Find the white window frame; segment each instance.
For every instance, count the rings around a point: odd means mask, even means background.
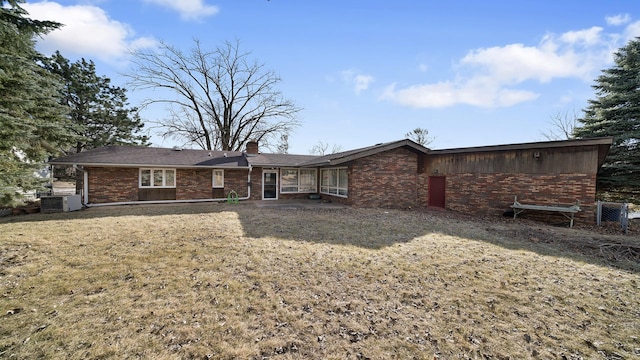
[[[280,171],[280,193],[286,194],[301,193],[316,193],[318,188],[317,173],[317,169],[305,168],[282,168]],[[313,171],[315,180],[315,188],[307,190],[300,191],[301,185],[301,171]],[[294,187],[289,185],[284,184],[283,174],[288,171],[297,171],[297,184],[295,185],[296,189],[295,191],[289,191],[283,189],[286,187]]]
[[[339,167],[337,168],[322,168],[320,176],[320,193],[329,195],[334,196],[348,198],[348,168],[344,167]],[[328,184],[325,185],[323,182],[324,178],[324,171],[335,171],[336,175],[335,182],[336,186],[331,186]],[[340,174],[341,170],[344,170],[346,174],[346,187],[340,187]]]
[[[213,169],[212,174],[212,187],[215,188],[224,188],[224,169]],[[221,171],[222,175],[222,184],[220,184],[216,185],[215,181],[216,175],[215,177],[216,172],[220,173]]]
[[[177,178],[177,173],[175,168],[171,169],[163,168],[139,168],[139,188],[176,188]],[[154,185],[153,178],[154,174],[157,170],[162,172],[162,185]],[[150,171],[150,185],[142,185],[142,171]],[[167,175],[166,177],[167,171],[172,171],[174,176],[173,179],[173,185],[166,186]]]

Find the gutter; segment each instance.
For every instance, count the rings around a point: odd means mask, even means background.
[[[250,170],[252,166],[215,165],[170,165],[164,164],[160,165],[158,164],[122,164],[100,163],[78,163],[62,162],[52,161],[46,163],[53,165],[79,166],[90,167],[102,167],[100,168],[109,167],[136,168],[165,168],[188,169],[246,169]]]

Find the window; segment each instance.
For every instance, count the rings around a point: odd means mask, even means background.
[[[299,186],[298,192],[317,192],[317,169],[300,169],[300,173]]]
[[[215,188],[224,188],[224,170],[220,169],[215,169],[213,170],[213,174],[212,187]]]
[[[176,186],[175,169],[140,169],[139,178],[139,187],[144,188],[172,188]]]
[[[317,192],[317,169],[281,169],[281,193],[300,193]]]
[[[329,194],[346,197],[348,196],[348,177],[347,168],[333,168],[329,169],[321,169],[321,181],[320,192],[322,193]]]

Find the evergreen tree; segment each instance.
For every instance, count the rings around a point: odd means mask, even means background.
[[[585,112],[584,118],[578,120],[582,124],[573,131],[577,138],[586,138],[606,136],[613,136],[614,140],[604,164],[598,176],[598,191],[611,198],[630,201],[640,202],[640,38],[636,38],[620,49],[614,55],[615,65],[611,68],[603,70],[593,86],[597,95],[596,99],[590,100]]]
[[[61,106],[58,98],[60,87],[60,82],[40,65],[42,57],[35,49],[34,38],[60,26],[56,22],[34,20],[27,18],[27,13],[19,5],[23,0],[0,0],[0,205],[14,205],[23,192],[38,189],[42,184],[42,180],[35,177],[34,172],[42,168],[48,157],[58,149],[68,146],[73,138],[67,130],[68,126],[65,107]]]
[[[75,146],[68,152],[78,152],[108,145],[148,145],[149,137],[140,134],[144,126],[136,107],[128,107],[126,89],[110,85],[110,78],[97,75],[94,62],[83,59],[72,63],[57,51],[53,56],[46,61],[46,68],[63,79],[64,86],[62,93],[62,104],[69,108],[69,116],[72,123],[70,130],[78,136]]]
[[[67,153],[76,153],[108,145],[149,145],[147,136],[140,134],[144,126],[136,107],[128,108],[126,89],[112,86],[109,78],[97,75],[94,62],[83,59],[72,63],[57,51],[53,56],[45,61],[45,67],[54,74],[60,77],[64,84],[62,91],[61,104],[68,107],[70,123],[69,130],[76,135],[76,143],[71,147],[65,149]],[[80,192],[83,187],[83,174],[79,170],[76,174],[76,192]]]
[[[589,105],[585,110],[584,118],[578,120],[582,124],[573,131],[577,138],[587,138],[605,136],[613,136],[613,144],[598,176],[598,191],[609,198],[640,202],[640,38],[636,38],[620,49],[614,55],[615,65],[609,69],[603,70],[593,87],[596,91],[597,97],[593,100],[589,100]]]

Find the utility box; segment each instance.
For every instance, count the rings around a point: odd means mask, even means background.
[[[64,196],[49,196],[41,198],[41,212],[46,213],[64,212],[80,210],[82,208],[81,195],[66,195]]]

